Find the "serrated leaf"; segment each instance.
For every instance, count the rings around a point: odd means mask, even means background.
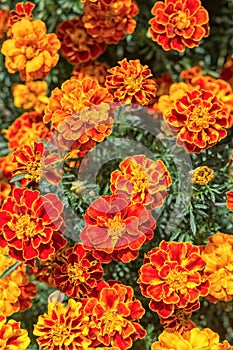
[[[11,273],[19,266],[20,262],[18,261],[16,262],[12,265],[6,270],[4,271],[0,277],[0,279],[5,277],[9,275]]]

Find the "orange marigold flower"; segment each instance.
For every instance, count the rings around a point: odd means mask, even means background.
[[[152,344],[151,350],[168,350],[172,349],[176,350],[187,349],[195,349],[193,350],[202,349],[210,350],[208,349],[225,350],[232,350],[233,348],[225,339],[221,344],[219,335],[208,328],[200,329],[196,327],[182,334],[175,332],[169,332],[165,330],[159,337],[157,341]]]
[[[106,78],[106,86],[109,92],[113,95],[114,101],[126,103],[126,104],[133,103],[144,105],[148,104],[150,101],[150,99],[156,96],[157,87],[154,79],[149,79],[152,75],[150,70],[147,65],[141,65],[140,60],[129,60],[129,63],[125,57],[123,60],[118,62],[120,66],[114,67],[108,70],[109,74]]]
[[[136,22],[133,18],[138,14],[139,10],[137,4],[134,0],[98,0],[94,2],[90,0],[87,0],[84,5],[84,11],[83,22],[85,27],[90,35],[98,42],[104,42],[107,44],[115,44],[119,43],[119,41],[124,39],[127,34],[132,34],[134,31],[136,26]]]
[[[46,95],[47,89],[48,91],[48,86],[46,81],[30,81],[32,82],[28,82],[25,84],[15,84],[12,89],[14,100],[14,105],[25,110],[32,111],[41,112],[41,114],[44,110],[49,101],[49,99]]]
[[[14,188],[12,194],[2,206],[0,213],[0,247],[9,246],[9,255],[14,258],[32,265],[37,257],[43,260],[48,259],[50,255],[57,251],[66,245],[66,240],[62,235],[65,230],[64,220],[65,216],[63,212],[63,204],[55,194],[40,195],[39,191],[33,191],[26,188]]]
[[[29,20],[33,20],[33,16],[32,12],[36,5],[30,2],[23,3],[25,2],[18,2],[16,5],[16,9],[10,11],[10,24],[11,26],[15,23],[25,18]]]
[[[165,0],[165,2],[159,1],[155,3],[151,11],[154,16],[148,23],[152,26],[148,29],[153,41],[157,42],[166,51],[173,49],[182,52],[187,47],[191,48],[199,46],[201,40],[209,35],[209,28],[208,24],[209,18],[208,13],[202,5],[200,0]]]
[[[146,256],[144,260],[144,264],[139,271],[140,276],[138,281],[143,295],[151,299],[150,304],[150,308],[158,313],[160,317],[167,318],[171,316],[177,308],[182,309],[190,306],[198,300],[200,296],[206,296],[209,291],[209,282],[204,275],[205,262],[201,256],[200,248],[188,242],[179,243],[174,241],[168,242],[162,241],[158,247],[152,249]]]
[[[205,272],[210,282],[210,290],[208,296],[206,297],[210,302],[217,303],[220,299],[227,302],[233,300],[233,239],[233,235],[218,232],[209,238],[209,242],[203,247],[202,252],[202,257],[206,263]]]
[[[139,203],[145,205],[149,210],[162,206],[168,195],[166,189],[171,185],[172,181],[169,172],[164,163],[160,160],[155,161],[146,157],[145,155],[137,155],[125,158],[119,165],[120,170],[113,171],[111,175],[111,184],[110,188],[113,193],[122,193],[126,195],[131,203]]]
[[[60,42],[55,34],[46,34],[46,28],[45,23],[38,19],[31,21],[25,18],[13,24],[11,28],[12,36],[11,38],[3,42],[1,52],[5,57],[6,55],[5,62],[6,67],[9,73],[19,72],[21,80],[28,81],[39,79],[44,79],[49,74],[51,69],[57,64],[59,57],[57,52],[60,48]]]
[[[230,127],[231,119],[229,112],[225,110],[223,104],[212,92],[201,89],[202,90],[197,90],[187,91],[184,96],[176,100],[174,106],[166,117],[166,121],[177,133],[176,137],[178,146],[183,146],[188,153],[200,153],[202,150],[207,149],[217,144],[221,140],[227,136],[227,131],[226,129]]]
[[[54,279],[57,287],[62,291],[68,295],[74,298],[78,298],[80,295],[85,296],[91,293],[96,286],[98,281],[103,277],[103,269],[100,263],[88,252],[83,248],[82,244],[78,243],[74,247],[63,250],[62,254],[58,254],[54,261],[53,270]]]
[[[71,148],[85,152],[88,151],[94,147],[96,142],[102,142],[106,136],[111,134],[111,127],[113,124],[113,119],[110,110],[111,109],[110,102],[112,102],[112,96],[108,93],[106,88],[100,86],[95,78],[87,77],[83,79],[73,77],[62,84],[61,89],[57,88],[53,90],[48,106],[45,111],[44,122],[47,123],[52,121],[52,127],[57,130],[57,136],[60,146],[67,148]]]
[[[233,57],[229,56],[226,61],[220,73],[220,78],[228,82],[231,86],[233,89]]]
[[[226,194],[227,199],[226,201],[226,205],[229,210],[233,212],[233,191],[228,191]]]
[[[9,316],[16,312],[20,311],[24,311],[29,308],[32,304],[31,299],[35,297],[37,292],[37,287],[34,283],[30,282],[28,276],[26,272],[26,265],[21,263],[16,269],[6,276],[0,279],[0,308],[4,315]],[[8,248],[7,247],[3,248],[0,248],[0,275],[2,275],[5,271],[16,263],[17,263],[17,260],[8,256]]]
[[[5,201],[9,195],[11,191],[11,186],[8,182],[1,180],[0,181],[0,209],[2,204]],[[1,170],[1,166],[0,168]]]
[[[25,112],[12,123],[8,128],[3,130],[4,135],[8,142],[8,147],[11,151],[15,149],[26,144],[30,144],[35,141],[44,139],[48,140],[50,136],[50,132],[47,126],[43,122],[43,114],[36,112]]]
[[[6,317],[1,311],[0,316],[0,330],[1,328],[0,337],[0,345],[1,349],[10,350],[16,349],[19,350],[26,350],[28,347],[30,343],[30,337],[29,339],[27,330],[21,329],[20,326],[20,322],[16,322],[15,320],[11,319],[7,321]]]
[[[13,162],[13,158],[12,153],[14,152],[10,152],[5,156],[1,158],[0,159],[0,171],[3,177],[3,181],[6,181],[11,179],[13,175],[13,172],[16,168],[14,163]]]
[[[2,39],[5,35],[8,29],[9,25],[9,9],[0,9],[0,39]]]
[[[72,64],[76,64],[93,60],[97,59],[105,50],[107,46],[103,43],[99,43],[92,37],[88,34],[86,29],[84,26],[82,19],[83,16],[79,16],[72,19],[66,20],[60,23],[57,27],[56,32],[57,36],[61,43],[61,52],[68,62]]]
[[[41,142],[34,142],[33,146],[25,145],[20,147],[13,151],[13,161],[15,164],[16,168],[13,172],[13,176],[24,175],[25,185],[31,184],[38,184],[44,179],[53,184],[58,184],[61,180],[61,175],[54,166],[57,163],[62,161],[62,159],[58,153],[49,154],[49,150],[44,148],[44,144]]]
[[[215,175],[214,174],[214,170],[210,168],[207,166],[201,166],[192,171],[190,175],[191,175],[190,181],[193,183],[195,183],[201,185],[205,185],[207,184],[214,179]]]
[[[190,84],[192,83],[192,79],[197,77],[202,76],[202,68],[199,66],[193,66],[188,69],[184,70],[183,69],[180,75],[180,77],[184,79],[186,82],[186,83]]]
[[[145,338],[146,332],[138,322],[145,312],[139,300],[135,299],[132,287],[124,285],[120,283],[112,283],[109,285],[105,282],[97,297],[90,297],[86,299],[86,303],[84,308],[85,314],[89,315],[93,329],[92,331],[100,344],[96,345],[106,347],[110,347],[110,348],[115,346],[120,348],[120,350],[125,350],[131,348],[134,340]]]
[[[86,211],[84,218],[85,220],[86,226],[81,233],[80,237],[84,245],[84,248],[92,251],[93,256],[105,263],[110,262],[112,259],[118,261],[128,262],[138,257],[140,247],[145,243],[149,241],[153,238],[153,230],[156,224],[149,211],[141,204],[132,204],[124,197],[115,194],[110,196],[103,196],[94,201]]]
[[[72,73],[73,75],[77,75],[79,79],[81,79],[87,76],[96,78],[101,86],[105,85],[106,76],[108,75],[108,69],[110,68],[106,63],[97,61],[89,61],[89,62],[75,66]]]
[[[89,317],[84,313],[82,303],[69,298],[67,307],[63,303],[51,302],[48,305],[48,313],[39,316],[37,324],[34,327],[34,335],[38,336],[37,340],[39,347],[45,350],[56,350],[59,348],[60,350],[75,349],[89,349],[89,347],[92,342],[88,337],[89,329]]]

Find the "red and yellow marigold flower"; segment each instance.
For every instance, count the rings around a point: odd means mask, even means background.
[[[205,328],[201,330],[196,327],[181,334],[178,332],[169,332],[165,330],[158,338],[158,340],[152,344],[151,350],[168,350],[172,349],[176,350],[187,349],[200,350],[198,349],[215,350],[232,350],[233,348],[226,340],[220,343],[220,339],[219,335],[208,328]]]
[[[13,175],[13,172],[16,168],[14,163],[13,162],[13,158],[12,153],[14,152],[10,152],[5,156],[0,158],[0,171],[2,175],[3,179],[3,181],[7,181],[11,179]]]
[[[94,201],[86,211],[84,218],[86,225],[80,235],[82,241],[85,249],[91,250],[94,257],[105,263],[110,262],[112,259],[118,261],[128,262],[138,257],[140,247],[145,243],[151,240],[153,236],[153,230],[156,224],[149,211],[141,204],[133,204],[125,197],[116,194],[109,196],[103,196]]]
[[[38,184],[44,179],[53,184],[57,184],[61,181],[61,177],[54,165],[63,160],[58,153],[52,153],[50,154],[48,149],[45,149],[43,142],[34,142],[34,145],[25,145],[18,148],[12,153],[13,157],[13,161],[15,164],[16,168],[13,172],[13,176],[24,175],[24,180],[23,184]]]
[[[52,93],[49,104],[45,111],[44,121],[45,123],[52,122],[52,126],[57,132],[57,136],[60,146],[65,148],[78,150],[86,152],[93,148],[97,142],[102,142],[106,136],[110,135],[113,122],[110,103],[112,102],[112,97],[108,92],[106,88],[100,86],[98,82],[95,78],[88,77],[81,79],[72,76],[72,78],[64,82],[60,88],[55,88]]]
[[[233,57],[229,56],[226,61],[220,73],[220,78],[228,82],[231,86],[233,89]]]
[[[153,41],[157,42],[166,51],[173,49],[180,52],[184,51],[186,47],[191,48],[199,46],[201,40],[209,35],[209,28],[208,24],[209,18],[208,13],[202,5],[200,0],[165,0],[165,2],[159,1],[155,3],[151,11],[154,16],[149,22],[150,25],[149,32]]]
[[[92,37],[88,34],[82,20],[83,16],[79,16],[72,19],[66,20],[60,23],[57,27],[56,32],[57,36],[61,43],[61,52],[68,62],[72,64],[76,64],[91,61],[89,60],[94,60],[100,56],[105,50],[106,46],[104,43],[99,43]]]
[[[206,263],[205,272],[210,282],[210,288],[208,296],[206,298],[210,301],[214,303],[218,302],[220,300],[227,302],[233,300],[233,239],[233,235],[218,232],[209,238],[209,242],[203,247],[202,253],[202,257]]]
[[[26,266],[20,262],[19,266],[8,275],[0,279],[0,308],[5,316],[9,316],[16,312],[20,311],[24,311],[29,308],[32,304],[31,299],[35,297],[37,292],[37,287],[34,283],[30,282],[28,276],[26,272]],[[2,275],[5,271],[16,263],[17,263],[17,260],[8,256],[8,248],[7,247],[3,248],[0,248],[0,275]]]
[[[10,15],[9,9],[5,8],[6,9],[0,9],[0,39],[2,39],[5,35],[8,29],[9,25],[9,13]]]
[[[150,304],[150,308],[158,313],[160,317],[167,318],[171,316],[177,308],[182,309],[182,308],[191,307],[191,304],[196,303],[200,296],[206,296],[209,291],[209,282],[204,275],[205,262],[201,255],[199,247],[195,246],[188,242],[177,243],[179,242],[168,242],[162,241],[158,247],[152,249],[146,256],[144,260],[144,264],[139,271],[140,276],[138,281],[143,295],[151,299]]]
[[[114,67],[108,70],[109,74],[106,78],[106,86],[108,90],[112,95],[115,102],[122,102],[127,104],[132,103],[146,105],[150,102],[150,100],[156,96],[157,87],[154,79],[150,78],[152,75],[150,70],[147,65],[142,65],[138,59],[134,60],[129,60],[129,63],[125,57],[123,60],[118,62],[119,66]]]
[[[183,96],[175,101],[174,107],[166,117],[166,121],[174,132],[177,132],[176,139],[177,146],[183,146],[188,153],[198,153],[215,145],[220,141],[227,136],[227,130],[231,125],[231,117],[228,111],[224,107],[224,105],[212,92],[202,89],[198,90],[187,91]]]
[[[96,78],[101,86],[105,85],[106,76],[108,75],[108,69],[110,68],[106,63],[97,61],[89,61],[89,62],[82,64],[76,65],[73,70],[72,74],[78,76],[80,80],[81,79],[87,76]]]
[[[229,210],[233,212],[233,191],[228,191],[226,194],[227,199],[226,200],[226,205]]]
[[[54,278],[56,285],[61,291],[74,298],[79,298],[80,295],[85,296],[91,293],[96,286],[98,282],[103,276],[103,269],[100,263],[88,252],[83,248],[82,244],[78,243],[73,247],[62,251],[62,254],[58,254],[57,258],[55,258],[53,265],[53,272]]]
[[[46,95],[47,89],[48,91],[48,86],[46,81],[33,81],[23,84],[15,84],[12,89],[14,100],[14,105],[17,107],[24,109],[26,111],[34,111],[42,113],[44,110],[49,101],[49,99]]]
[[[16,5],[16,6],[15,10],[11,10],[10,13],[10,24],[11,26],[15,23],[23,19],[24,18],[30,20],[34,19],[33,18],[33,14],[32,12],[36,5],[30,2],[23,3],[25,2],[18,2]]]
[[[162,206],[168,195],[167,188],[171,185],[172,181],[169,172],[162,160],[155,161],[146,157],[145,155],[135,155],[124,159],[119,165],[120,170],[113,171],[111,175],[111,184],[110,188],[113,193],[121,193],[126,195],[131,203],[139,203],[145,205],[149,210]]]
[[[19,72],[21,80],[28,81],[39,79],[44,79],[49,74],[51,69],[57,64],[59,58],[58,51],[60,48],[60,42],[55,34],[46,34],[46,28],[45,23],[38,19],[31,21],[26,18],[24,18],[12,25],[11,30],[12,37],[9,39],[3,42],[1,52],[5,57],[5,64],[9,73]]]
[[[88,337],[89,329],[89,318],[83,310],[83,306],[81,302],[69,298],[67,307],[63,303],[51,302],[48,305],[48,313],[39,316],[37,324],[34,327],[34,335],[38,336],[37,340],[39,347],[45,350],[56,350],[59,348],[60,350],[77,349],[88,349],[92,342]]]
[[[146,332],[138,321],[143,315],[145,312],[139,300],[135,299],[134,293],[132,287],[124,285],[120,283],[114,282],[109,285],[105,282],[97,297],[89,297],[86,302],[84,309],[85,313],[90,317],[93,336],[97,338],[96,343],[101,349],[105,347],[110,348],[115,346],[120,348],[120,350],[125,350],[131,348],[135,340],[145,338]]]
[[[43,114],[36,112],[25,112],[12,123],[8,128],[3,130],[4,135],[8,142],[8,147],[10,150],[14,150],[18,147],[22,146],[26,144],[31,144],[35,141],[41,140],[43,139],[48,140],[51,134],[47,126],[43,122]]]
[[[27,330],[23,329],[20,328],[20,322],[16,322],[15,320],[11,319],[7,321],[6,317],[1,311],[0,316],[0,349],[11,350],[15,349],[20,350],[26,350],[28,347],[30,343],[30,338],[29,338]]]
[[[207,166],[201,166],[192,171],[190,175],[191,176],[190,181],[193,183],[201,185],[205,185],[207,184],[214,179],[215,175],[214,174],[214,170],[210,168]]]
[[[134,0],[108,0],[110,1],[102,0],[98,0],[94,2],[90,0],[87,0],[84,5],[84,11],[83,22],[86,29],[89,34],[98,42],[103,42],[107,44],[115,44],[119,43],[119,41],[124,39],[127,34],[132,34],[134,31],[136,26],[136,22],[133,18],[138,14],[139,10],[137,5]]]
[[[56,252],[66,245],[66,240],[62,235],[65,230],[64,220],[65,216],[63,212],[63,204],[55,194],[40,195],[39,191],[33,191],[26,188],[14,188],[11,195],[2,206],[0,213],[0,247],[9,246],[9,255],[14,258],[32,265],[37,257],[43,260],[47,260],[54,252]]]

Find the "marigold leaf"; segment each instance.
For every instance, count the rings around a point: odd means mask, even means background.
[[[192,232],[195,236],[196,233],[196,226],[195,219],[192,209],[192,207],[190,207],[190,224]]]

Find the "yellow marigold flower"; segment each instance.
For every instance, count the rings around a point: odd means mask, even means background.
[[[60,43],[55,33],[46,34],[46,27],[45,23],[38,19],[33,21],[28,20],[27,18],[23,18],[23,19],[13,24],[11,29],[12,33],[12,37],[3,43],[1,53],[6,56],[5,61],[6,69],[7,67],[9,73],[14,73],[18,71],[22,80],[29,81],[39,79],[44,79],[49,74],[51,69],[57,64],[59,57],[57,52],[60,48]]]
[[[106,78],[106,86],[109,92],[113,95],[114,101],[119,102],[128,103],[134,103],[143,105],[147,105],[154,96],[155,98],[157,89],[155,80],[151,78],[152,76],[151,71],[147,65],[142,65],[138,59],[134,60],[129,60],[129,63],[125,57],[123,60],[118,62],[120,66],[114,67],[108,70],[109,74]]]
[[[27,330],[21,329],[20,326],[20,322],[16,322],[15,320],[9,320],[7,323],[7,320],[4,314],[0,313],[0,349],[9,350],[26,350],[27,348],[30,343],[30,339],[29,339]]]
[[[80,349],[87,350],[92,341],[88,339],[89,327],[89,318],[83,311],[83,307],[81,302],[69,299],[67,307],[61,303],[52,302],[48,304],[48,314],[40,315],[37,323],[34,327],[34,335],[39,336],[37,340],[39,347],[45,350],[65,350],[69,349],[78,350]]]
[[[233,348],[226,340],[222,343],[220,343],[219,335],[208,328],[201,330],[196,327],[189,331],[185,332],[181,335],[180,333],[176,332],[171,332],[165,331],[159,336],[158,340],[152,344],[151,350],[171,350],[169,349],[176,350],[201,350],[199,349],[206,350],[229,350],[233,349]]]
[[[28,82],[25,84],[15,84],[12,89],[14,100],[14,105],[27,111],[32,111],[41,112],[41,114],[44,110],[49,101],[49,99],[46,95],[47,89],[48,91],[48,86],[46,81],[30,81],[32,82]]]
[[[220,300],[225,301],[229,301],[233,300],[233,235],[218,232],[209,238],[209,243],[203,247],[202,256],[206,263],[205,272],[210,282],[210,290],[208,296],[206,297],[210,302],[216,303]]]
[[[191,176],[190,180],[193,184],[194,183],[201,185],[205,185],[207,184],[214,179],[215,175],[214,174],[214,170],[210,168],[207,166],[200,166],[193,171],[191,172]]]

